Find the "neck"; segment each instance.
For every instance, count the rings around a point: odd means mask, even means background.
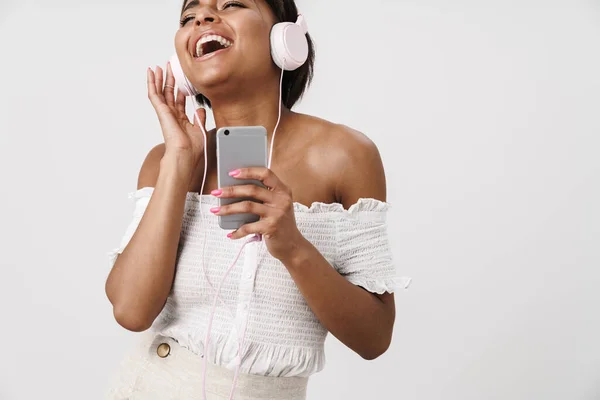
[[[266,128],[269,146],[277,123],[280,107],[279,80],[272,82],[258,90],[253,90],[249,92],[245,93],[238,91],[235,98],[217,98],[211,99],[211,104],[213,112],[215,123],[217,129],[227,126],[262,126]],[[292,112],[281,103],[281,117],[277,131],[277,138],[281,138],[280,134],[285,130],[285,122],[292,113]]]

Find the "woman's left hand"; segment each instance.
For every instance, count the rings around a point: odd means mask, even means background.
[[[262,167],[252,167],[231,171],[229,175],[237,179],[253,179],[261,181],[266,187],[265,188],[252,184],[225,187],[212,192],[216,197],[227,198],[234,198],[249,197],[263,202],[262,204],[252,201],[244,201],[211,209],[212,214],[222,216],[243,213],[251,213],[260,216],[260,221],[244,225],[227,236],[233,239],[238,239],[250,234],[261,234],[271,255],[283,262],[293,258],[305,243],[305,239],[297,228],[295,219],[292,192],[270,169]]]

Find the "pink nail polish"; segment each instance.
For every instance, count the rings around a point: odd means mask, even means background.
[[[242,172],[238,169],[230,172],[229,171],[229,175],[233,177],[239,176],[238,175]]]
[[[213,207],[215,208],[211,208],[210,211],[213,213],[218,213],[221,209],[221,207]]]
[[[231,239],[233,235],[233,233],[229,233],[228,235],[227,233],[227,237]]]
[[[210,193],[214,196],[219,196],[223,193],[222,189],[216,189],[218,190],[214,190]]]

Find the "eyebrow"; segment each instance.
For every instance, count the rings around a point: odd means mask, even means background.
[[[190,8],[191,8],[195,7],[199,5],[199,0],[192,0],[186,5],[182,11],[182,14]]]

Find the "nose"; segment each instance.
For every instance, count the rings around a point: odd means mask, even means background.
[[[200,26],[202,24],[210,23],[214,23],[218,21],[219,19],[218,15],[217,15],[211,7],[203,7],[202,9],[197,12],[196,17],[195,24],[196,26]]]

